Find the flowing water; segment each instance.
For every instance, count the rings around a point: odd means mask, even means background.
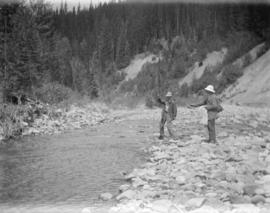
[[[147,146],[147,138],[153,131],[151,122],[142,124],[141,121],[123,121],[116,123],[111,123],[98,126],[94,128],[73,131],[59,135],[49,136],[27,137],[0,147],[0,212],[59,212],[75,212],[82,207],[99,203],[98,197],[100,193],[109,192],[116,195],[120,185],[125,183],[120,172],[123,171],[131,171],[134,167],[138,167],[144,160],[145,154],[142,149]]]

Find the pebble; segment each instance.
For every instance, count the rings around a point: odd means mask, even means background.
[[[186,182],[186,178],[183,176],[177,176],[179,177],[175,177],[177,178],[175,179],[178,184],[180,185],[184,185]]]
[[[122,185],[119,187],[119,192],[123,192],[129,189],[130,187],[130,185],[126,184]]]
[[[107,201],[112,199],[113,197],[113,195],[109,193],[104,193],[100,195],[99,198],[104,201]]]

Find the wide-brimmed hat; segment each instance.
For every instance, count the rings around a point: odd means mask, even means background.
[[[166,95],[166,97],[172,97],[172,93],[170,92],[169,91]]]
[[[210,92],[215,93],[215,91],[213,85],[208,85],[205,89],[205,90]]]

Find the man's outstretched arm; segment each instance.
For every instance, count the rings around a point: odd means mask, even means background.
[[[160,99],[162,98],[159,98],[156,100],[159,105],[165,105],[165,102]]]
[[[197,103],[190,104],[191,107],[199,107],[207,104],[207,100],[205,97],[201,102]]]

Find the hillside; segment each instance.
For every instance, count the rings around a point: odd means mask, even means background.
[[[235,60],[231,65],[237,68],[238,69],[245,71],[243,69],[255,62],[264,52],[265,54],[266,48],[265,50],[266,46],[265,42],[257,45],[249,51],[240,57]],[[220,80],[226,75],[226,66],[222,68],[220,73],[217,76],[217,80],[221,81]]]
[[[68,4],[64,3],[56,10],[52,10],[49,5],[43,5],[40,0],[30,5],[20,1],[18,4],[6,4],[0,7],[0,39],[5,42],[0,43],[0,50],[6,50],[4,54],[0,54],[0,84],[5,92],[3,99],[7,100],[8,93],[25,93],[34,98],[44,101],[52,82],[63,90],[61,100],[66,99],[71,96],[72,91],[79,95],[86,96],[93,99],[111,100],[117,96],[115,90],[122,84],[120,92],[132,94],[143,97],[149,94],[162,93],[169,89],[180,95],[184,90],[185,96],[196,92],[216,79],[210,79],[204,75],[204,70],[208,71],[207,75],[214,73],[218,69],[213,67],[229,63],[240,57],[256,45],[270,40],[269,19],[269,5],[265,4],[260,5],[256,4],[252,5],[240,4],[236,6],[231,4],[225,4],[221,6],[217,4],[188,4],[181,2],[158,4],[128,4],[124,2],[103,4],[95,6],[91,5],[87,8],[83,8],[79,5],[71,10]],[[195,87],[187,88],[195,78]],[[163,59],[159,60],[154,55],[161,55]],[[232,82],[225,82],[224,87]],[[179,81],[184,78],[183,85]],[[50,94],[59,94],[55,91]],[[121,98],[124,94],[118,94]]]
[[[237,80],[235,84],[232,85],[225,90],[222,96],[229,102],[234,103],[253,105],[270,105],[270,50],[267,52],[253,63],[247,67],[246,67],[244,71],[244,75]]]
[[[147,63],[152,63],[150,64],[156,63],[159,61],[157,56],[153,54],[148,54],[150,55],[144,54],[140,54],[136,55],[129,65],[129,66],[124,69],[123,72],[127,74],[126,75],[125,80],[128,80],[136,78],[136,77],[141,70],[143,66]]]
[[[196,62],[189,72],[184,78],[179,81],[179,87],[180,89],[182,85],[186,83],[189,87],[196,78],[196,80],[198,79],[202,76],[207,68],[212,68],[217,66],[223,62],[227,54],[228,50],[228,49],[224,47],[219,51],[214,51],[210,53],[208,53],[205,59],[201,62]]]

